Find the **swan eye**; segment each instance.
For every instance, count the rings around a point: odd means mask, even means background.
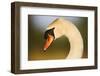
[[[52,35],[55,39],[54,30],[56,28],[52,28],[52,29],[47,30],[44,35],[44,39],[47,39],[48,37],[48,35]]]

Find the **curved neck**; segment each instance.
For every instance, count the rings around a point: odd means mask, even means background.
[[[48,29],[56,27],[55,28],[54,32],[55,34],[55,38],[58,38],[62,36],[63,35],[65,35],[68,39],[70,43],[70,51],[67,57],[67,59],[73,58],[71,59],[80,58],[81,58],[83,53],[83,40],[81,35],[79,31],[75,25],[71,22],[67,20],[65,20],[61,18],[58,19],[56,19],[53,23],[48,26]]]
[[[65,29],[64,34],[69,40],[70,44],[70,49],[69,53],[67,57],[67,59],[72,59],[81,58],[83,53],[83,41],[82,37],[80,33],[74,24],[72,24],[64,26],[69,29]]]

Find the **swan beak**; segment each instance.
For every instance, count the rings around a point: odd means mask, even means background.
[[[53,36],[48,34],[48,37],[45,42],[44,49],[45,50],[50,46],[54,39],[54,37]]]

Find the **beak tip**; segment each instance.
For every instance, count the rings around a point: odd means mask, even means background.
[[[44,52],[46,49],[47,48],[44,48]]]

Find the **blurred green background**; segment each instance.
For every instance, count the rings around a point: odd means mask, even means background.
[[[67,38],[63,36],[60,38],[54,41],[50,47],[45,51],[47,52],[43,52],[44,41],[45,41],[44,37],[44,33],[49,24],[56,19],[60,17],[62,17],[62,16],[52,16],[36,15],[28,15],[28,60],[47,60],[58,59],[62,59],[66,58],[69,52],[70,48],[70,44]],[[65,19],[69,20],[74,23],[79,30],[83,38],[84,44],[84,51],[82,59],[83,58],[87,58],[88,56],[88,45],[87,41],[88,37],[88,18],[86,17],[72,17],[66,16],[64,17],[63,15],[64,20]]]

